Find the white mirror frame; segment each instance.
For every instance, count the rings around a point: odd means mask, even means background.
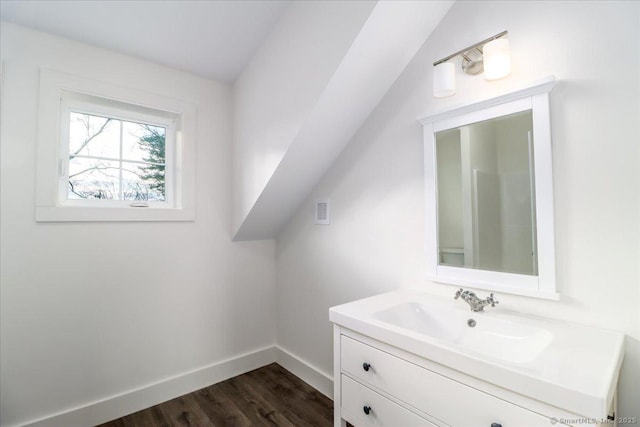
[[[551,133],[550,125],[549,94],[555,83],[554,77],[550,77],[537,83],[517,91],[445,112],[419,119],[424,131],[426,224],[428,279],[435,282],[548,299],[559,299],[556,284],[555,239]],[[473,269],[439,264],[437,208],[437,184],[435,138],[437,132],[520,112],[532,109],[533,126],[536,215],[538,258],[538,276]]]

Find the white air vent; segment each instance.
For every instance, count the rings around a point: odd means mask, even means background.
[[[330,225],[330,203],[329,199],[320,199],[316,200],[315,209],[315,224],[320,225]]]

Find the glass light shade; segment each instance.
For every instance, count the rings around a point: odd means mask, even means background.
[[[486,80],[496,80],[505,77],[511,73],[511,68],[510,45],[509,40],[504,38],[498,38],[484,45],[483,50],[484,74]]]
[[[435,66],[433,70],[433,96],[440,98],[450,96],[454,94],[456,89],[455,78],[455,65],[451,62],[444,62]]]

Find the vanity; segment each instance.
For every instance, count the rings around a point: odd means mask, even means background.
[[[623,356],[624,334],[523,315],[500,308],[473,312],[459,301],[438,297],[414,290],[399,290],[330,308],[330,319],[334,324],[334,382],[335,426],[372,426],[539,427],[554,425],[614,426],[615,392]]]
[[[417,290],[399,290],[330,308],[330,319],[334,324],[334,386],[335,426],[353,426],[547,427],[553,424],[575,426],[616,426],[616,388],[624,351],[624,334],[511,312],[506,306],[490,307],[498,303],[492,295],[480,301],[474,291],[454,290],[461,287],[553,300],[561,298],[556,275],[551,129],[549,94],[556,81],[553,76],[513,92],[419,119],[424,128],[426,256],[427,280],[451,286],[451,298],[436,297]]]

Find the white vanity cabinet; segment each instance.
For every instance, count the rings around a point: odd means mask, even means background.
[[[399,349],[393,349],[381,343],[344,328],[336,327],[336,362],[335,378],[340,378],[335,395],[340,397],[338,406],[336,398],[336,426],[342,425],[343,419],[356,426],[432,426],[507,427],[511,426],[548,427],[552,424],[552,419],[504,400],[465,384],[433,370],[428,369],[429,360],[420,361]]]
[[[334,395],[335,425],[404,427],[408,426],[493,427],[547,427],[553,425],[586,426],[615,426],[616,387],[624,352],[624,335],[616,332],[534,317],[504,309],[478,313],[459,306],[459,300],[445,299],[413,290],[398,290],[330,308],[329,314],[334,326]]]

